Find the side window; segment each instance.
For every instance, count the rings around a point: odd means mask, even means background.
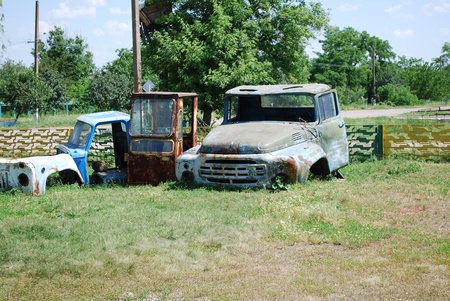
[[[227,120],[231,120],[236,118],[238,113],[238,109],[239,99],[237,96],[230,96],[226,98],[227,104],[227,112],[224,114],[227,114]]]
[[[320,115],[322,120],[324,120],[337,116],[338,112],[337,105],[334,93],[330,93],[319,96],[319,101]]]

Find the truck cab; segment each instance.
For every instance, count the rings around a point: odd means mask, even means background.
[[[147,184],[157,185],[162,182],[176,180],[174,167],[176,160],[181,153],[197,144],[197,115],[198,97],[197,93],[175,92],[140,92],[132,94],[132,105],[130,125],[130,145],[128,157],[128,184],[132,185]]]
[[[71,156],[75,163],[82,177],[82,181],[85,185],[109,183],[115,181],[126,180],[127,176],[127,168],[126,155],[128,151],[129,138],[128,134],[130,115],[125,113],[116,111],[108,111],[82,115],[78,117],[76,123],[67,143],[64,145],[57,145],[57,154],[67,154]],[[65,170],[60,172],[61,179],[65,183],[75,183],[76,176],[71,170]],[[91,167],[94,172],[89,173]]]

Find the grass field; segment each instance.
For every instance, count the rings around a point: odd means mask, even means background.
[[[448,300],[450,292],[450,164],[403,157],[395,157],[380,161],[355,162],[342,170],[346,180],[310,181],[304,185],[292,185],[286,190],[253,190],[237,191],[233,190],[183,187],[172,182],[155,187],[147,186],[126,187],[119,185],[104,187],[63,186],[56,183],[49,186],[45,195],[38,197],[27,196],[15,190],[0,194],[0,300],[330,300]]]

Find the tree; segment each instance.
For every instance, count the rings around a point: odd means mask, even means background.
[[[192,91],[200,94],[201,100],[199,107],[203,112],[203,120],[209,124],[212,112],[221,108],[222,104],[220,100],[224,92],[231,87],[242,84],[296,83],[306,81],[309,77],[305,47],[309,38],[313,38],[316,32],[323,28],[328,21],[327,15],[318,2],[307,5],[304,1],[291,3],[281,0],[246,1],[242,0],[217,1],[209,0],[173,0],[173,13],[158,19],[160,29],[152,32],[144,39],[146,45],[143,49],[143,64],[148,64],[152,70],[161,75],[159,89],[166,90]],[[148,6],[159,1],[147,1]]]
[[[92,81],[90,89],[90,98],[91,104],[95,106],[99,110],[129,110],[130,104],[130,99],[129,94],[132,90],[133,86],[133,82],[131,78],[124,75],[106,71],[107,72],[99,72]]]
[[[45,110],[49,109],[48,100],[51,96],[51,88],[39,78],[36,75],[32,69],[26,67],[22,64],[7,60],[0,71],[0,96],[6,105],[16,108],[17,118],[19,116],[28,110],[40,109]]]
[[[322,53],[315,53],[319,56],[313,60],[312,77],[312,81],[327,83],[334,87],[342,87],[347,86],[352,87],[365,86],[370,70],[366,64],[367,58],[365,51],[362,44],[361,34],[353,28],[348,27],[341,30],[337,27],[331,27],[325,30],[325,39],[320,41],[323,51]]]
[[[450,81],[449,69],[441,68],[440,63],[436,62],[431,63],[425,62],[421,59],[413,58],[407,58],[403,56],[399,59],[398,64],[401,69],[401,75],[407,83],[411,90],[419,99],[426,100],[447,100],[450,95],[450,91],[449,87]]]
[[[87,50],[88,47],[80,36],[72,38],[66,36],[62,28],[58,27],[54,27],[54,29],[50,31],[46,43],[40,42],[39,49],[39,58],[40,70],[44,71],[48,69],[61,74],[66,81],[68,85],[76,83],[80,80],[91,75],[94,69],[93,56],[91,52]]]
[[[384,66],[390,62],[395,56],[389,43],[376,37],[370,35],[364,31],[361,33],[350,27],[345,28],[342,30],[337,27],[331,27],[325,30],[325,39],[320,41],[322,45],[323,53],[315,53],[319,56],[312,61],[313,68],[311,80],[315,81],[328,83],[333,86],[342,88],[346,91],[353,89],[361,91],[365,91],[364,94],[369,101],[374,97],[378,98],[377,93],[377,80],[383,72]],[[353,100],[356,101],[363,95],[359,95]]]
[[[57,108],[63,106],[67,97],[67,88],[64,84],[64,79],[61,74],[49,69],[45,69],[47,70],[42,71],[39,76],[42,81],[47,84],[50,89],[50,97],[48,100],[48,106],[52,108]]]
[[[90,77],[94,69],[93,56],[81,36],[75,36],[75,38],[67,37],[63,29],[59,27],[54,27],[49,33],[46,43],[40,41],[39,46],[39,55],[40,73],[43,74],[43,79],[49,81],[48,84],[53,88],[57,88],[58,91],[53,91],[52,104],[56,107],[67,101],[66,97],[80,104],[84,102],[89,92],[90,81]],[[58,99],[53,97],[61,97]],[[56,84],[55,80],[59,81]]]
[[[128,77],[133,78],[134,74],[133,65],[133,54],[132,50],[124,48],[116,50],[116,51],[118,58],[112,61],[107,63],[103,68],[103,71],[107,72],[111,72],[111,73],[124,75]]]
[[[383,66],[390,61],[395,58],[395,53],[392,52],[392,48],[387,40],[382,40],[376,37],[370,35],[364,31],[361,35],[363,49],[365,50],[366,56],[370,57],[371,73],[371,83],[367,93],[368,95],[367,100],[370,104],[372,99],[380,100],[377,90],[377,79],[378,73],[383,71]]]

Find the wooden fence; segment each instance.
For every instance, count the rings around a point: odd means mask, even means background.
[[[422,156],[426,157],[431,156],[450,157],[450,124],[446,123],[439,123],[435,124],[417,125],[412,124],[400,125],[347,125],[347,132],[350,156],[354,156],[369,157],[374,156],[381,158],[397,152],[411,153],[417,156]],[[41,128],[39,129],[28,129],[24,130],[14,129],[0,129],[0,157],[20,157],[49,154],[55,154],[56,145],[53,141],[66,142],[73,128]]]

